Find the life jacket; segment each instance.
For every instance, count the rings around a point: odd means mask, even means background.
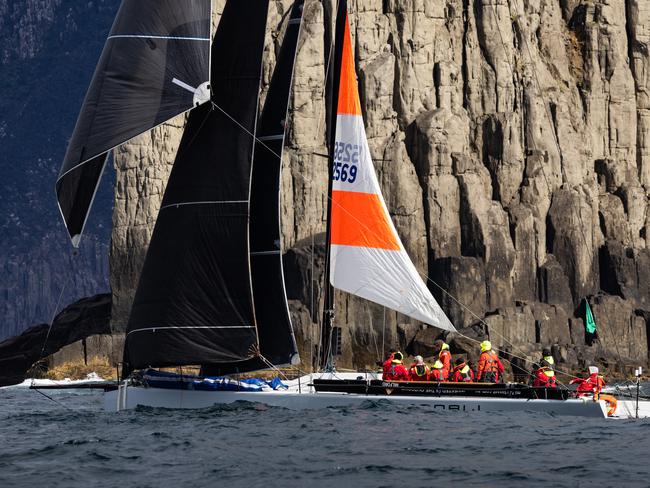
[[[586,394],[592,393],[596,399],[605,385],[604,378],[596,373],[590,375],[587,379],[582,379],[578,378],[571,381],[571,384],[578,384],[577,390],[578,396],[583,396]]]
[[[538,387],[557,388],[557,382],[554,371],[545,366],[535,371],[535,379],[533,385],[534,387]]]
[[[390,368],[387,374],[383,375],[383,380],[394,381],[409,381],[409,374],[405,367],[401,363],[392,363]]]
[[[451,354],[449,350],[449,346],[447,344],[443,344],[442,348],[438,355],[438,359],[442,362],[445,377],[447,377],[449,373],[452,369],[451,364],[451,358],[452,360]]]
[[[499,376],[504,370],[503,366],[496,353],[492,350],[482,352],[479,359],[478,374],[478,380],[491,381],[498,382]]]
[[[433,381],[443,382],[447,380],[446,375],[444,375],[444,369],[436,368],[435,368],[431,370],[430,376],[430,380]]]
[[[474,377],[473,378],[473,373],[471,369],[468,364],[464,363],[454,368],[454,372],[453,381],[456,382],[472,382]]]
[[[383,364],[383,374],[385,375],[389,373],[394,355],[392,352],[387,359]]]
[[[578,397],[582,397],[589,394],[593,394],[594,400],[604,400],[607,404],[608,409],[607,414],[608,416],[612,416],[615,412],[617,408],[617,401],[614,396],[600,393],[605,384],[604,378],[596,373],[590,375],[587,379],[578,378],[571,381],[570,384],[578,384],[576,392]]]
[[[409,376],[412,381],[428,381],[429,379],[430,371],[428,366],[424,364],[420,365],[414,363],[409,370]]]

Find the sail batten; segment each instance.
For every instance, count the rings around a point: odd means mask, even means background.
[[[189,110],[198,103],[204,103],[207,99],[203,94],[209,84],[211,0],[123,0],[104,47],[83,104],[65,155],[56,185],[57,198],[60,210],[73,243],[77,244],[83,231],[108,152],[127,141]],[[192,87],[191,92],[173,83],[173,79],[177,79]]]
[[[111,35],[107,38],[108,40],[124,38],[133,38],[156,39],[185,40],[192,41],[200,41],[209,42],[211,38],[207,37],[197,37],[175,36],[171,36],[148,34],[114,34],[116,35]]]
[[[433,297],[407,254],[390,216],[376,176],[366,136],[357,84],[347,11],[345,9],[338,14],[345,15],[340,55],[339,72],[334,74],[337,78],[335,141],[332,148],[330,173],[332,181],[329,239],[330,249],[330,282],[336,288],[387,307],[418,320],[446,330],[456,330]]]

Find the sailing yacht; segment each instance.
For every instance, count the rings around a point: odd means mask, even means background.
[[[190,113],[161,205],[128,322],[124,352],[123,380],[118,390],[105,393],[106,408],[121,410],[143,405],[176,408],[198,408],[244,400],[291,408],[313,408],[348,405],[384,398],[397,403],[427,405],[436,410],[472,412],[528,410],[598,417],[606,416],[605,402],[568,398],[567,393],[518,385],[384,382],[378,373],[336,373],[331,350],[334,288],[366,299],[443,330],[455,330],[420,276],[400,240],[381,193],[368,146],[359,97],[346,1],[338,1],[333,53],[329,134],[329,171],[326,280],[321,356],[322,372],[285,382],[240,381],[223,375],[298,364],[300,360],[289,313],[283,275],[280,218],[280,174],[290,92],[303,11],[303,0],[297,0],[291,9],[275,70],[262,111],[258,112],[268,0],[227,1],[212,41],[210,36],[211,0],[123,0],[84,102],[57,184],[59,206],[74,246],[78,244],[109,150],[183,112]],[[181,376],[154,369],[200,364],[203,376]]]

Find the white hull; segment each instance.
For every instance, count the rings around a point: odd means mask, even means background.
[[[0,387],[0,389],[5,389],[22,388],[26,389],[33,388],[38,388],[49,389],[59,387],[62,389],[73,389],[77,387],[86,387],[89,385],[96,385],[100,389],[102,384],[110,384],[115,382],[101,379],[100,377],[90,379],[78,380],[65,379],[61,380],[39,379],[27,379],[18,384]]]
[[[606,417],[606,405],[604,401],[595,402],[590,399],[549,400],[537,399],[533,400],[497,398],[372,395],[344,393],[315,392],[307,385],[311,382],[309,377],[302,377],[298,388],[298,380],[290,382],[288,390],[254,392],[234,391],[205,391],[181,390],[122,385],[119,390],[106,393],[104,399],[105,410],[114,411],[132,409],[140,405],[144,406],[166,408],[206,408],[219,404],[227,404],[239,401],[254,402],[296,410],[358,405],[367,401],[387,400],[395,404],[428,406],[438,411],[451,412],[507,412],[524,411],[539,412],[586,417]],[[635,413],[633,402],[619,401],[618,417],[627,418],[634,417]],[[641,402],[640,417],[650,417],[650,402]]]

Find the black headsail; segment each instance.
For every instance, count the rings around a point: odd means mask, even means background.
[[[288,21],[285,33],[258,126],[251,182],[250,217],[250,246],[251,276],[260,350],[262,358],[254,358],[243,364],[238,364],[234,367],[240,371],[268,368],[270,363],[276,366],[299,363],[299,358],[287,301],[282,262],[280,208],[281,173],[286,121],[298,41],[300,33],[304,0],[294,2]],[[225,374],[233,371],[233,366],[213,364],[202,367],[205,375]]]
[[[56,189],[59,206],[73,244],[77,247],[109,150],[209,99],[209,84],[211,0],[123,0],[103,50],[84,101],[57,180]]]
[[[257,356],[258,343],[250,277],[248,233],[250,177],[257,117],[268,0],[229,0],[226,4],[213,43],[211,77],[212,103],[196,108],[191,112],[165,193],[143,268],[128,324],[125,348],[125,371],[144,367],[212,363],[238,363]]]

